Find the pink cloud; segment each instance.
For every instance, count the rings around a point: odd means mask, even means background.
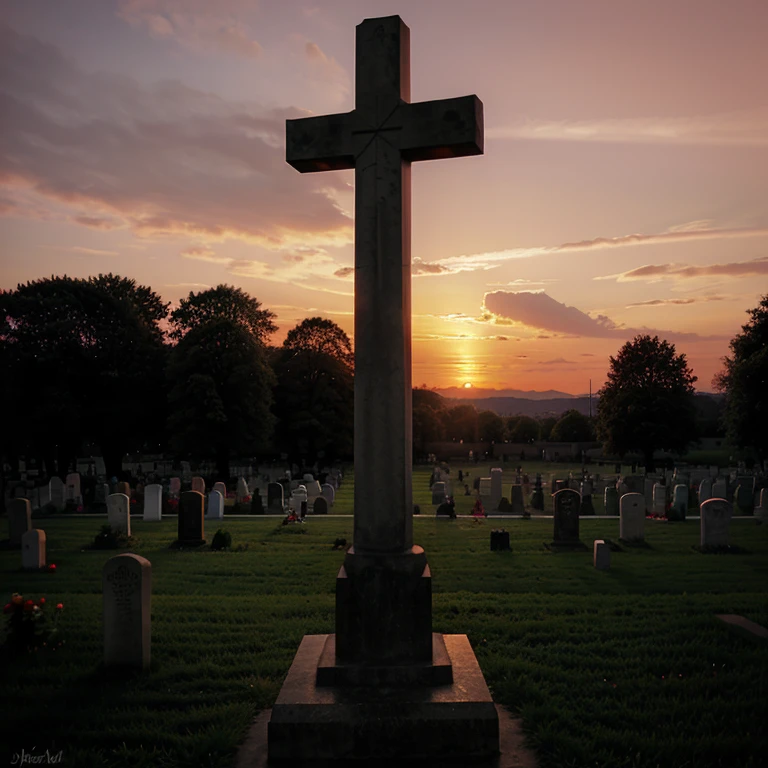
[[[298,109],[261,109],[251,104],[235,103],[172,81],[145,88],[126,77],[81,71],[52,46],[0,26],[0,111],[3,115],[3,141],[0,147],[0,181],[9,197],[26,190],[75,208],[79,223],[90,227],[106,215],[126,222],[138,236],[191,236],[216,241],[235,238],[276,250],[350,243],[352,236],[351,220],[339,210],[331,195],[348,189],[344,174],[300,175],[284,162],[285,118],[300,116]]]
[[[646,328],[631,328],[619,327],[609,318],[604,315],[590,316],[576,308],[557,301],[542,291],[536,292],[515,292],[498,291],[485,294],[483,306],[485,320],[494,323],[500,320],[504,324],[514,323],[541,331],[569,336],[593,338],[631,338],[639,334],[649,333],[673,340],[718,340],[725,337],[710,336],[706,337],[697,334]],[[539,334],[538,338],[549,338]]]
[[[683,280],[711,276],[740,278],[745,277],[768,275],[768,256],[746,261],[707,265],[692,265],[671,263],[656,265],[646,265],[621,273],[593,278],[603,280],[614,279],[619,282],[625,282],[635,280],[646,280],[653,281],[665,279]]]

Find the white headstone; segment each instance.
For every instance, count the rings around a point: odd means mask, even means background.
[[[621,496],[619,501],[620,515],[620,539],[627,541],[644,541],[645,500],[643,495],[638,493],[629,493]]]
[[[498,508],[501,499],[503,495],[502,488],[502,477],[503,473],[501,468],[492,468],[490,472],[490,507],[493,511]]]
[[[654,515],[663,516],[666,514],[666,487],[659,484],[654,484],[653,489],[653,505],[652,510]]]
[[[104,641],[104,661],[106,667],[124,666],[145,669],[149,669],[151,656],[151,563],[144,558],[134,554],[121,554],[109,559],[104,566],[102,573]]]
[[[37,529],[31,529],[24,533],[21,539],[22,557],[22,567],[26,570],[39,570],[46,566],[46,536],[45,531]]]
[[[323,484],[321,489],[321,493],[328,503],[329,506],[333,506],[335,498],[335,491],[334,486],[328,483]]]
[[[319,481],[313,479],[313,480],[304,482],[306,487],[308,499],[313,499],[323,494]]]
[[[596,569],[601,570],[608,570],[610,567],[610,546],[603,540],[595,540],[593,546],[593,564]]]
[[[242,503],[245,498],[250,495],[247,482],[244,477],[239,477],[237,481],[236,490],[236,503]]]
[[[439,482],[434,482],[432,486],[431,492],[432,496],[432,505],[439,505],[443,503],[446,496],[445,483],[441,481]]]
[[[728,546],[728,531],[733,512],[732,505],[724,499],[712,498],[702,504],[700,508],[701,519],[700,536],[701,547],[715,547]]]
[[[698,494],[698,500],[700,505],[705,501],[712,497],[712,482],[711,478],[707,477],[702,479],[699,485]]]
[[[114,532],[120,531],[129,536],[131,535],[130,520],[130,499],[126,494],[120,493],[116,493],[110,495],[107,499],[107,518],[108,524]]]
[[[50,496],[50,503],[59,511],[64,510],[66,505],[65,500],[65,483],[59,478],[54,476],[50,480],[49,484]]]
[[[66,476],[65,485],[65,501],[72,501],[78,504],[81,502],[80,477],[79,473],[75,472],[76,473],[71,473]]]
[[[220,491],[216,490],[212,490],[208,497],[208,508],[206,518],[211,519],[223,519],[224,501],[223,497]]]
[[[148,484],[144,490],[144,510],[143,517],[144,521],[161,521],[162,517],[162,485],[158,484]]]
[[[688,486],[683,484],[679,484],[674,486],[673,492],[672,505],[677,519],[685,519],[688,506]]]

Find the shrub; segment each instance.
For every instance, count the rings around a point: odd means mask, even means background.
[[[63,603],[58,603],[55,607],[55,613],[52,622],[46,614],[46,601],[43,596],[36,601],[29,599],[25,601],[23,596],[18,593],[14,593],[9,603],[4,606],[4,614],[8,616],[7,623],[7,635],[3,646],[11,653],[24,653],[35,651],[42,647],[48,647],[55,648],[62,645],[62,641],[58,637],[57,623],[59,615],[63,609]]]
[[[232,538],[230,533],[222,529],[218,529],[212,540],[211,549],[213,551],[218,551],[231,548]]]

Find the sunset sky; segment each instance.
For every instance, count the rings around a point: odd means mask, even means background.
[[[276,344],[305,316],[327,316],[353,335],[353,171],[301,175],[285,163],[285,119],[354,109],[354,27],[365,18],[399,14],[410,29],[412,102],[477,93],[485,109],[485,155],[413,164],[413,382],[440,387],[464,385],[582,393],[603,383],[610,355],[639,331],[662,335],[688,356],[702,390],[708,390],[729,342],[768,288],[768,5],[765,0],[472,0],[268,0],[0,0],[0,289],[54,274],[80,277],[112,271],[151,286],[169,301],[223,282],[240,286],[277,314]]]

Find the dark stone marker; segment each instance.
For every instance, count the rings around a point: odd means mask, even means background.
[[[492,530],[491,532],[490,545],[491,551],[508,551],[511,549],[510,542],[510,533],[502,528],[501,530]]]
[[[196,546],[204,543],[204,495],[196,490],[182,493],[179,505],[178,520],[178,544],[190,546]]]
[[[269,513],[278,514],[283,513],[284,497],[284,492],[283,487],[280,483],[274,482],[268,483],[267,492],[267,505]]]
[[[569,545],[577,545],[581,544],[579,537],[579,512],[581,501],[580,494],[573,489],[563,489],[554,494],[553,502],[554,510],[554,538],[552,543],[554,546]]]
[[[313,513],[316,515],[328,515],[328,503],[326,499],[321,496],[315,497],[313,508]],[[302,502],[302,507],[306,506],[306,502]]]
[[[10,546],[16,548],[21,547],[22,541],[22,537],[27,531],[32,530],[31,513],[32,515],[31,504],[27,498],[16,498],[6,505],[7,511]]]

